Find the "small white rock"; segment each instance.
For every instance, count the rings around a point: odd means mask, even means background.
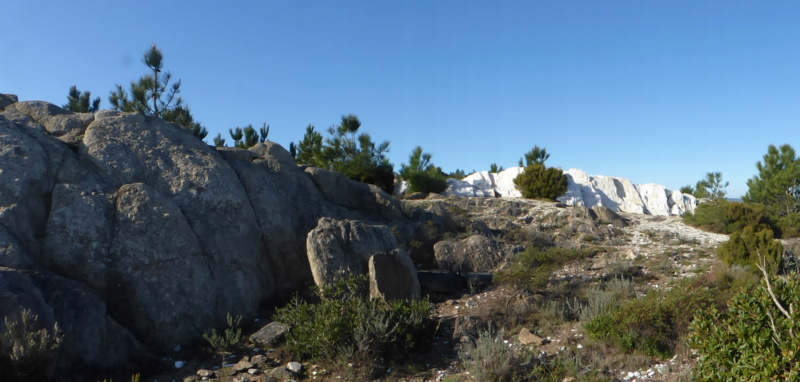
[[[297,362],[289,362],[287,365],[287,369],[295,373],[299,373],[302,369],[303,367],[301,363]]]
[[[179,344],[172,350],[175,352],[180,352],[181,350],[182,349],[180,344]]]
[[[176,369],[181,369],[184,365],[185,367],[186,362],[184,361],[175,361],[174,365]]]

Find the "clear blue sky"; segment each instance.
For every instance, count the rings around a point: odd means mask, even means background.
[[[155,41],[165,54],[165,68],[182,81],[182,95],[197,119],[210,130],[209,139],[221,131],[230,144],[228,127],[271,124],[270,139],[288,148],[289,142],[300,140],[308,123],[323,131],[349,112],[359,115],[363,129],[377,141],[390,140],[390,160],[398,167],[419,144],[443,170],[487,170],[492,162],[510,168],[534,145],[544,146],[552,155],[548,165],[628,178],[637,183],[660,183],[672,189],[698,181],[708,171],[721,171],[730,184],[729,197],[741,196],[769,144],[789,143],[800,150],[800,3],[788,1],[422,1],[105,1],[59,1],[28,0],[4,2],[0,21],[0,92],[18,94],[21,100],[43,100],[62,105],[72,84],[103,98],[102,107],[109,108],[108,95],[116,84],[127,85],[147,72],[140,57]]]

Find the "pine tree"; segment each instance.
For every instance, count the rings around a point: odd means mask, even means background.
[[[524,155],[525,166],[530,166],[536,164],[544,164],[547,159],[549,159],[550,155],[547,150],[536,145],[533,149]],[[521,158],[519,162],[521,168],[524,161]]]
[[[94,113],[98,111],[101,100],[99,96],[92,100],[91,99],[91,92],[85,91],[82,93],[78,90],[77,85],[73,85],[70,89],[68,95],[68,103],[62,106],[65,109],[73,112],[88,113]]]
[[[127,112],[140,112],[146,115],[158,117],[170,122],[174,122],[186,127],[198,138],[203,139],[207,136],[207,129],[194,120],[188,106],[185,106],[182,99],[179,95],[180,91],[181,80],[171,83],[172,75],[168,72],[163,72],[163,54],[155,43],[144,55],[143,62],[152,72],[142,77],[137,81],[131,81],[129,94],[121,85],[117,84],[115,91],[111,93],[109,100],[115,110]]]
[[[759,161],[756,165],[759,174],[747,181],[749,189],[743,199],[748,202],[752,202],[764,204],[773,216],[781,217],[800,212],[800,161],[797,157],[794,149],[789,144],[784,144],[779,148],[773,145],[769,145],[768,152],[763,158],[763,162]]]

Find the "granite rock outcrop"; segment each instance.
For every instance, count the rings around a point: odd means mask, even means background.
[[[204,332],[224,326],[228,313],[252,319],[263,305],[281,302],[299,289],[314,283],[306,249],[307,236],[323,218],[358,220],[381,228],[392,245],[377,252],[390,252],[398,247],[394,233],[403,240],[421,230],[395,199],[378,188],[358,183],[326,170],[298,166],[287,150],[269,141],[247,149],[208,146],[182,126],[139,114],[104,110],[95,114],[73,113],[43,101],[18,101],[15,95],[0,95],[0,317],[15,317],[21,309],[29,309],[40,318],[39,326],[50,327],[56,322],[63,328],[64,339],[58,362],[63,373],[74,371],[75,365],[86,368],[115,368],[133,359],[155,359],[181,344],[201,343]],[[370,254],[362,259],[366,269]]]

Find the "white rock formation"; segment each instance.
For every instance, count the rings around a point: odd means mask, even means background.
[[[518,167],[514,167],[503,171],[499,173],[491,173],[487,171],[476,172],[460,180],[451,178],[447,180],[448,187],[444,194],[475,197],[521,197],[521,193],[516,188],[513,181],[520,173],[524,172],[524,168]]]
[[[568,178],[568,191],[557,200],[567,205],[592,207],[604,206],[614,211],[665,216],[672,215],[680,215],[686,212],[693,212],[697,203],[694,196],[668,190],[663,186],[655,184],[634,185],[629,179],[606,176],[591,176],[579,169],[571,169],[565,172]],[[448,188],[444,194],[474,197],[522,197],[513,182],[514,178],[525,170],[520,167],[514,167],[498,173],[480,172],[469,175],[462,180],[448,179]]]

